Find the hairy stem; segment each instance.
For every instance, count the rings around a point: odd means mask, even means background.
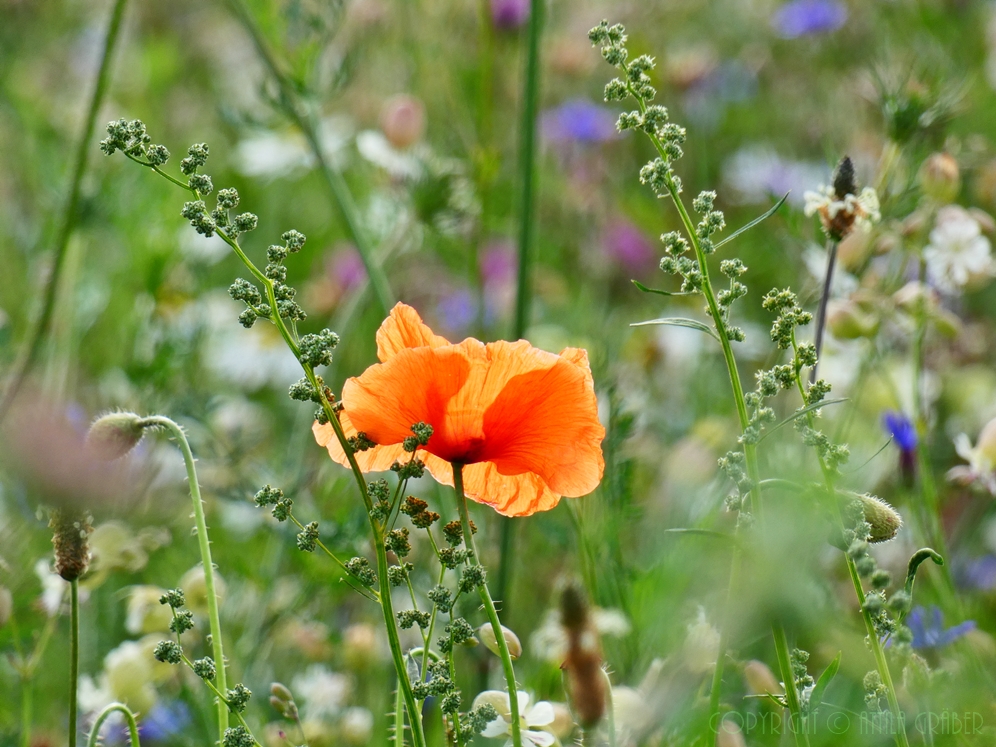
[[[510,711],[512,743],[513,747],[522,747],[521,727],[514,669],[505,636],[493,601],[488,587],[485,582],[479,588],[480,596],[496,639],[508,691]],[[454,484],[465,544],[472,554],[468,561],[472,565],[481,566],[470,522],[467,501],[464,491],[462,470],[464,466],[455,462],[452,466],[454,477]]]
[[[184,459],[193,507],[196,531],[204,574],[211,638],[212,652],[216,667],[215,683],[219,691],[224,694],[227,690],[226,665],[224,654],[217,593],[209,538],[204,511],[204,506],[199,485],[194,458],[184,431],[177,423],[165,416],[155,415],[142,419],[141,425],[165,427],[178,444]],[[217,716],[220,739],[223,739],[225,730],[229,727],[229,710],[224,701],[219,699],[217,706]]]
[[[54,249],[54,259],[42,290],[42,305],[41,310],[13,365],[8,384],[0,400],[0,423],[4,419],[37,356],[53,315],[59,282],[65,262],[69,240],[76,223],[82,182],[89,156],[96,120],[108,86],[112,59],[117,43],[127,0],[116,0],[109,21],[101,61],[80,139],[77,142],[68,196],[58,224]]]
[[[110,704],[103,709],[97,717],[91,730],[87,743],[87,747],[97,747],[100,743],[100,731],[104,723],[114,712],[118,712],[122,713],[126,721],[128,728],[131,747],[140,747],[139,734],[135,716],[131,710],[124,704],[115,702]]]

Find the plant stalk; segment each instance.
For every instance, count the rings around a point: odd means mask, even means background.
[[[127,706],[121,703],[116,702],[108,705],[102,710],[95,721],[90,733],[87,743],[87,747],[98,747],[100,740],[99,736],[101,728],[107,719],[115,712],[119,712],[123,714],[128,726],[131,747],[140,747],[139,734],[135,716]]]
[[[496,638],[508,691],[510,710],[512,745],[516,747],[523,747],[514,668],[502,627],[486,582],[479,587],[480,596]],[[454,477],[454,484],[465,544],[472,554],[468,561],[470,565],[481,566],[470,523],[467,501],[464,491],[462,470],[464,466],[455,462],[452,466]]]
[[[64,208],[59,220],[54,249],[54,259],[42,290],[42,308],[12,367],[9,383],[0,399],[0,423],[5,418],[41,348],[41,343],[50,325],[54,310],[59,282],[65,262],[69,241],[76,223],[83,177],[85,173],[97,117],[105,96],[109,81],[112,57],[117,45],[127,0],[116,0],[108,24],[101,61],[80,139],[77,141],[69,190]]]
[[[157,426],[166,428],[177,443],[183,456],[189,484],[198,543],[204,572],[212,650],[216,668],[215,685],[220,693],[227,693],[226,664],[224,653],[220,618],[210,543],[204,510],[204,506],[198,481],[194,458],[184,431],[177,423],[165,416],[155,415],[142,419],[141,425],[145,427]],[[223,739],[225,730],[229,727],[229,711],[226,703],[220,698],[217,703],[217,712],[219,739]]]
[[[78,693],[79,671],[79,598],[78,579],[73,579],[70,583],[70,677],[69,700],[69,737],[68,741],[69,747],[76,747],[78,734]]]
[[[817,358],[817,363],[810,369],[810,384],[816,383],[817,378],[817,370],[822,351],[826,322],[826,316],[830,295],[838,245],[836,241],[828,239],[827,244],[827,262],[822,291],[816,316],[815,343]]]
[[[786,702],[790,715],[794,722],[790,728],[793,733],[797,747],[808,747],[809,743],[808,731],[803,720],[799,698],[791,662],[791,657],[784,629],[780,622],[773,625],[773,638],[780,671],[784,685]]]

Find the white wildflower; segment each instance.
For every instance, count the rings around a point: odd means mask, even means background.
[[[953,205],[942,208],[938,211],[935,227],[930,234],[930,244],[923,250],[929,278],[941,289],[950,293],[957,293],[972,280],[981,276],[992,276],[996,270],[991,254],[990,242],[982,233],[980,223],[970,212],[959,206]]]
[[[540,701],[530,707],[530,696],[527,692],[517,691],[517,698],[520,717],[520,727],[523,740],[539,747],[550,747],[558,741],[550,731],[535,728],[549,727],[554,723],[556,715],[553,705],[546,701]],[[499,717],[487,725],[481,735],[493,738],[512,734],[512,728],[509,698],[507,693],[499,691],[484,691],[474,699],[474,708],[487,702],[496,708]],[[508,740],[505,745],[511,745],[512,741]]]
[[[879,222],[881,218],[877,193],[872,187],[865,187],[858,195],[846,194],[842,198],[836,194],[834,187],[823,185],[816,191],[807,191],[804,195],[805,202],[804,213],[807,217],[818,215],[827,234],[838,241],[855,228],[867,229],[871,224]]]
[[[341,711],[349,692],[349,677],[340,673],[336,673],[321,665],[312,665],[301,675],[295,676],[291,683],[291,689],[295,696],[304,701],[303,714],[308,720],[320,720],[326,717],[333,717]]]

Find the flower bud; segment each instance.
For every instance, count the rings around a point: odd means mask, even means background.
[[[887,502],[877,497],[867,494],[862,494],[853,496],[862,504],[865,519],[871,526],[871,534],[868,541],[875,543],[891,540],[896,536],[903,523],[901,515]]]
[[[0,629],[4,628],[11,617],[13,610],[13,600],[11,591],[5,587],[0,587]]]
[[[290,690],[284,684],[277,682],[272,682],[270,690],[272,696],[284,702],[289,702],[293,700],[293,696]]]
[[[996,220],[987,212],[977,207],[972,207],[968,209],[968,213],[975,219],[983,233],[992,234],[996,231]]]
[[[418,99],[409,95],[401,94],[391,98],[384,104],[380,118],[380,125],[384,134],[393,147],[400,149],[407,148],[421,140],[425,132],[426,124],[426,116],[424,104]]]
[[[873,336],[878,329],[878,321],[870,315],[865,313],[852,301],[831,301],[828,306],[827,321],[828,328],[835,338],[842,340],[849,340]]]
[[[144,427],[141,419],[138,415],[128,412],[114,412],[100,417],[91,426],[86,437],[86,445],[97,457],[106,461],[111,461],[125,456],[140,442],[144,434]]]
[[[716,741],[716,747],[746,747],[746,743],[739,725],[733,719],[724,719],[719,726]]]
[[[497,639],[490,623],[486,623],[479,628],[477,632],[477,637],[490,651],[496,655],[500,655]],[[521,656],[522,650],[521,644],[516,634],[508,628],[502,625],[503,637],[508,648],[510,657],[514,660]]]
[[[870,254],[873,247],[872,233],[867,231],[853,231],[843,238],[837,248],[837,258],[843,268],[853,272],[862,266]]]
[[[938,152],[929,156],[923,163],[918,174],[919,184],[924,194],[941,204],[951,203],[957,196],[960,190],[961,182],[958,163],[950,154]]]

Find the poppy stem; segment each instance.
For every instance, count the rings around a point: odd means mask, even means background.
[[[99,735],[104,723],[113,713],[118,712],[122,713],[126,721],[128,728],[131,747],[140,747],[139,734],[135,716],[131,710],[125,705],[121,703],[116,702],[110,704],[103,709],[98,716],[93,725],[87,743],[87,747],[97,747],[100,741]]]
[[[196,531],[204,573],[212,651],[216,669],[215,685],[221,694],[227,692],[226,667],[223,648],[220,618],[212,558],[203,502],[199,486],[194,459],[189,443],[182,428],[170,418],[159,415],[154,415],[142,419],[140,423],[143,427],[162,427],[167,429],[182,453],[186,469],[193,507]],[[227,704],[220,698],[217,703],[217,717],[220,738],[223,742],[225,730],[229,727],[229,710]]]
[[[514,670],[506,639],[490,592],[485,581],[478,589],[495,636],[508,690],[512,743],[513,747],[522,747],[521,727]],[[479,555],[477,551],[470,522],[468,507],[463,485],[462,464],[453,463],[454,484],[465,544],[472,554],[468,560],[469,565],[481,566]]]

